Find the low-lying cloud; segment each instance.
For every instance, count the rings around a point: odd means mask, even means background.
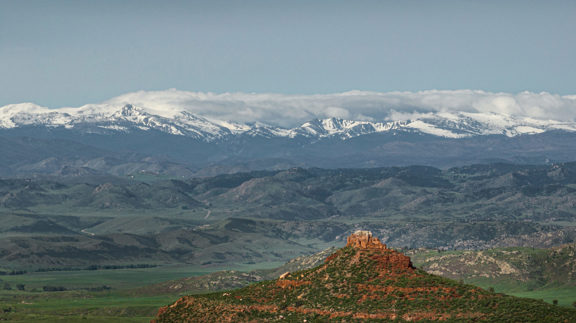
[[[242,93],[225,93],[221,94],[172,90],[164,91],[144,91],[129,93],[112,99],[106,102],[110,104],[123,104],[128,103],[144,107],[162,115],[171,115],[175,111],[185,110],[192,113],[215,119],[238,122],[259,122],[289,127],[297,125],[315,118],[323,118],[334,117],[347,119],[379,121],[411,118],[415,115],[433,112],[466,112],[499,113],[520,117],[529,117],[537,119],[571,121],[576,121],[576,95],[563,96],[544,92],[540,93],[522,92],[517,94],[503,93],[493,93],[476,90],[466,90],[444,91],[435,90],[416,92],[371,92],[355,91],[331,94],[299,95]]]

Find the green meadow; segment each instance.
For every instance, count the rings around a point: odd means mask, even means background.
[[[0,275],[0,289],[9,286],[10,290],[4,289],[0,290],[0,320],[8,320],[12,322],[149,322],[155,315],[160,307],[176,301],[183,293],[177,293],[158,295],[154,293],[153,288],[147,293],[134,292],[135,289],[142,290],[157,283],[206,274],[213,270],[194,266],[161,266],[152,268],[39,272],[33,272],[20,275]],[[550,304],[557,300],[558,306],[571,307],[576,299],[576,289],[568,286],[558,287],[549,287],[528,291],[511,284],[484,281],[477,284],[485,288],[493,287],[498,292],[526,298],[542,299]],[[269,263],[261,266],[257,264],[233,268],[212,268],[215,270],[231,269],[248,271],[253,269],[278,265]],[[61,291],[44,291],[45,286],[66,289]],[[19,289],[22,285],[24,290]]]
[[[538,299],[541,299],[549,303],[554,303],[554,300],[557,300],[559,306],[576,307],[576,287],[572,286],[567,287],[553,287],[539,290],[518,292],[509,292],[508,294],[519,297]]]
[[[11,290],[0,290],[0,319],[6,319],[16,322],[73,322],[77,321],[102,322],[148,322],[156,313],[159,307],[166,305],[176,300],[180,295],[142,296],[134,295],[130,290],[159,282],[208,273],[205,271],[198,271],[197,267],[177,266],[160,267],[137,269],[91,270],[48,272],[37,272],[20,275],[7,275],[1,276],[0,288],[6,284],[10,285]],[[65,291],[43,291],[46,286],[54,288],[64,287]],[[24,284],[24,291],[17,289],[18,284]]]
[[[248,271],[257,269],[278,267],[282,263],[265,263],[261,264],[213,267],[208,269],[196,266],[162,266],[150,268],[111,269],[40,272],[32,272],[20,275],[0,275],[0,320],[7,320],[15,322],[139,322],[149,322],[155,315],[160,307],[167,305],[177,300],[182,294],[155,295],[153,287],[143,295],[133,290],[141,291],[157,283],[205,274],[221,270],[237,270]],[[45,287],[64,290],[45,291]],[[18,285],[23,285],[25,290],[19,290]],[[10,290],[2,289],[9,286]]]

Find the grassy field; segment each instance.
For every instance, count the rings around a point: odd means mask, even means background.
[[[554,299],[558,301],[558,305],[561,306],[573,307],[576,302],[576,287],[559,287],[557,288],[549,288],[541,290],[520,292],[510,292],[509,294],[514,296],[537,299],[541,299],[549,303],[553,303]]]
[[[135,269],[93,270],[64,271],[46,272],[35,272],[22,275],[10,275],[0,276],[0,280],[14,286],[18,284],[25,284],[26,290],[31,291],[35,289],[40,289],[44,286],[62,286],[68,289],[90,288],[105,285],[112,287],[114,289],[129,289],[168,280],[205,274],[211,272],[207,270],[202,270],[197,267],[181,266],[164,266],[160,267]]]
[[[528,285],[515,282],[511,282],[504,280],[497,282],[477,279],[479,280],[467,281],[465,282],[486,289],[494,288],[495,292],[502,293],[519,297],[543,300],[548,303],[553,304],[553,300],[557,300],[559,306],[572,307],[574,302],[576,302],[576,288],[572,286],[544,286],[533,290]]]
[[[156,296],[140,297],[126,296],[119,292],[101,292],[67,291],[66,292],[36,293],[29,292],[23,293],[12,293],[4,292],[0,294],[0,308],[4,313],[0,313],[0,319],[5,319],[16,322],[74,322],[78,321],[99,322],[149,322],[156,313],[159,307],[175,301],[179,296]]]
[[[265,268],[275,268],[282,263],[266,263],[254,265],[240,265],[229,267],[204,268],[196,266],[167,266],[137,269],[91,270],[44,272],[34,272],[21,275],[6,275],[0,276],[0,320],[7,320],[16,322],[149,322],[154,316],[159,308],[177,300],[181,295],[138,296],[131,292],[133,289],[165,281],[200,275],[219,270],[239,270],[246,271]],[[47,292],[43,290],[43,286],[64,287],[66,291],[57,291]],[[94,291],[103,286],[111,287],[100,291]],[[17,290],[20,284],[24,285],[25,290]],[[7,283],[12,290],[2,289]]]
[[[180,295],[146,296],[141,297],[129,295],[128,290],[164,281],[204,274],[210,272],[196,267],[178,266],[161,267],[138,269],[92,270],[52,272],[37,272],[11,276],[1,276],[0,289],[7,283],[11,286],[12,290],[0,290],[0,319],[6,319],[16,322],[73,322],[77,321],[102,322],[149,322],[159,308],[176,300]],[[63,287],[68,290],[49,292],[43,291],[43,286]],[[109,290],[98,291],[88,290],[108,285]],[[17,290],[17,284],[24,284],[25,291]]]

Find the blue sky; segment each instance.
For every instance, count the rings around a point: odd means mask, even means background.
[[[65,1],[1,0],[0,8],[0,106],[11,103],[31,102],[50,107],[73,106],[102,101],[127,92],[175,88],[188,91],[245,92],[296,94],[329,93],[356,90],[385,92],[402,91],[473,89],[497,92],[545,91],[560,94],[576,94],[576,1],[474,1],[470,0],[446,1],[337,1],[277,1],[273,0],[253,1],[135,1],[81,0]]]

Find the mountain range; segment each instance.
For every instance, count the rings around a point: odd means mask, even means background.
[[[83,173],[105,173],[117,175],[148,173],[176,176],[203,176],[263,169],[282,169],[293,167],[349,168],[411,165],[416,164],[443,167],[490,162],[541,163],[576,160],[576,147],[572,144],[576,136],[576,122],[545,120],[492,113],[448,112],[427,113],[410,120],[349,120],[336,118],[314,119],[297,126],[289,128],[259,122],[247,123],[232,122],[194,114],[185,108],[150,108],[128,104],[96,104],[75,108],[48,109],[29,103],[6,105],[0,108],[0,147],[4,155],[0,158],[0,176],[42,174],[61,175]]]
[[[525,117],[514,117],[506,114],[488,113],[444,113],[426,114],[416,119],[400,121],[388,120],[379,122],[372,121],[347,120],[339,118],[314,119],[292,128],[288,128],[260,123],[240,123],[213,119],[193,114],[184,108],[159,110],[127,104],[122,106],[116,106],[108,104],[88,105],[78,108],[49,109],[29,103],[0,106],[0,128],[7,129],[30,126],[59,127],[78,130],[87,133],[128,133],[138,130],[157,130],[164,133],[188,137],[207,142],[222,140],[232,137],[243,136],[271,138],[278,137],[296,138],[300,137],[316,139],[334,137],[344,140],[370,134],[403,132],[425,134],[447,138],[464,138],[483,135],[504,135],[508,137],[529,134],[536,134],[556,130],[576,132],[576,123],[551,120],[541,120]]]

